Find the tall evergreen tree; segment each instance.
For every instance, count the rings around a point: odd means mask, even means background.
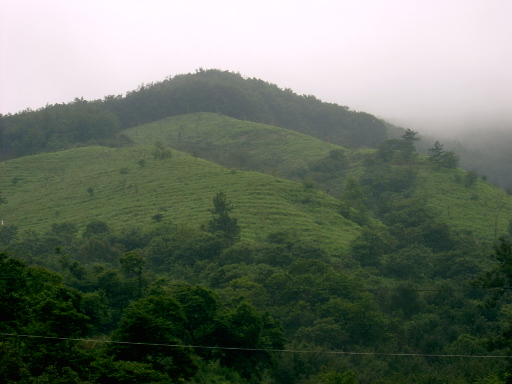
[[[220,233],[227,241],[228,245],[232,245],[239,237],[240,233],[240,227],[237,223],[237,218],[232,218],[229,214],[233,209],[231,201],[228,201],[226,194],[222,191],[217,193],[213,200],[214,208],[209,211],[212,213],[212,218],[208,223],[208,230],[213,234]]]

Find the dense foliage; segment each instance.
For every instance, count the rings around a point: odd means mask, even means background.
[[[409,195],[414,183],[415,167],[397,152],[390,159],[380,160],[378,152],[366,160],[369,164],[364,178],[347,183],[343,200],[346,211],[362,220],[363,229],[347,254],[333,254],[289,231],[276,232],[257,242],[244,242],[229,199],[222,191],[212,198],[211,220],[198,230],[156,221],[152,228],[114,231],[107,222],[93,221],[81,228],[67,222],[55,223],[45,234],[19,233],[15,227],[2,226],[0,236],[4,252],[1,262],[2,365],[10,368],[0,371],[4,382],[40,382],[44,380],[68,382],[206,382],[341,383],[452,382],[498,382],[506,367],[501,359],[432,360],[422,354],[498,355],[506,353],[505,344],[493,341],[500,331],[506,336],[507,305],[498,310],[487,306],[485,290],[504,285],[497,272],[490,272],[476,290],[470,285],[485,269],[487,249],[468,235],[454,230],[430,214],[425,204]],[[380,177],[402,180],[403,168],[409,169],[407,180],[400,189],[375,181]],[[370,353],[366,358],[325,354],[325,352],[341,351]],[[508,248],[495,248],[499,263],[509,263]],[[411,352],[415,357],[392,356]],[[14,335],[44,336],[42,339]],[[297,352],[274,352],[283,348]]]

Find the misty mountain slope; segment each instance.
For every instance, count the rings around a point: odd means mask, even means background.
[[[237,217],[242,228],[242,237],[247,240],[265,237],[268,233],[289,229],[297,232],[303,238],[322,243],[325,248],[338,249],[346,248],[359,231],[359,227],[337,213],[338,204],[337,200],[315,189],[307,190],[301,184],[254,172],[231,170],[178,151],[172,151],[172,157],[160,160],[155,159],[151,154],[153,147],[114,149],[99,147],[87,147],[65,151],[25,157],[0,163],[0,172],[2,176],[0,189],[9,202],[0,207],[1,220],[7,225],[16,225],[22,230],[47,230],[52,223],[70,221],[80,226],[93,220],[102,220],[117,228],[152,225],[154,216],[160,214],[163,221],[197,227],[209,220],[213,196],[222,190],[234,204],[233,215]]]
[[[340,147],[288,129],[262,124],[239,120],[226,116],[213,113],[197,113],[177,116],[126,130],[125,134],[131,138],[137,145],[154,145],[157,141],[166,146],[183,151],[228,167],[234,167],[282,175],[288,175],[295,172],[302,167],[306,167],[309,162],[323,158],[332,150]]]
[[[454,140],[446,141],[446,147],[451,149],[460,154],[461,160],[460,164],[462,168],[469,170],[476,170],[479,174],[487,177],[489,181],[495,183],[508,191],[512,191],[512,154],[510,149],[512,146],[512,127],[495,128],[491,126],[479,131],[466,131]]]

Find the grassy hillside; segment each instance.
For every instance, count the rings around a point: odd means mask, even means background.
[[[158,141],[169,147],[178,148],[224,165],[264,171],[285,177],[306,166],[313,161],[323,158],[333,149],[342,148],[305,135],[300,134],[286,129],[234,119],[223,115],[208,113],[198,113],[173,117],[125,131],[139,145],[151,145]],[[480,239],[491,241],[507,231],[509,221],[512,217],[512,198],[502,190],[478,179],[472,187],[465,186],[466,171],[441,169],[426,165],[425,158],[418,167],[419,176],[415,184],[415,194],[426,199],[429,207],[445,222],[457,229],[470,231]],[[327,190],[335,191],[334,195],[339,196],[340,186],[331,184],[342,184],[345,176],[361,177],[364,173],[363,156],[372,154],[373,150],[362,149],[357,151],[351,151],[348,156],[349,166],[340,177],[329,180],[321,185]]]
[[[262,124],[239,120],[215,113],[193,113],[169,118],[129,129],[124,132],[138,145],[152,145],[158,141],[169,147],[184,151],[229,167],[235,167],[277,174],[288,174],[292,171],[305,166],[310,162],[326,156],[331,149],[341,148],[318,139],[283,128]]]
[[[2,175],[0,189],[9,202],[1,207],[0,215],[5,224],[17,225],[22,229],[46,230],[51,223],[69,221],[81,226],[92,220],[103,220],[118,228],[131,225],[147,226],[153,223],[152,216],[162,213],[164,221],[198,226],[209,220],[213,197],[219,191],[225,191],[235,208],[233,215],[239,218],[243,238],[254,239],[275,231],[285,229],[295,229],[302,237],[321,242],[329,248],[345,248],[358,232],[358,227],[337,213],[337,201],[318,190],[305,190],[301,184],[258,173],[231,170],[175,150],[171,159],[157,160],[151,156],[152,147],[113,149],[98,147],[87,147],[54,153],[26,157],[1,163],[0,171]]]
[[[499,188],[477,178],[471,186],[467,185],[467,173],[459,169],[454,170],[426,168],[420,172],[416,188],[416,195],[426,198],[428,206],[436,212],[446,223],[456,228],[469,231],[480,239],[492,241],[501,235],[507,233],[509,222],[512,218],[512,197]]]
[[[313,161],[325,158],[331,150],[339,147],[286,129],[234,119],[210,112],[178,116],[130,129],[126,133],[140,146],[121,149],[89,147],[11,160],[0,164],[0,189],[9,202],[0,208],[0,215],[5,224],[16,224],[22,229],[45,230],[53,222],[71,221],[81,225],[95,219],[105,220],[117,227],[133,225],[151,225],[155,214],[163,214],[163,220],[199,226],[208,220],[211,201],[216,192],[223,190],[234,203],[246,239],[254,239],[284,228],[295,229],[306,236],[330,247],[345,247],[358,232],[357,227],[337,214],[337,201],[316,190],[307,191],[299,184],[259,173],[228,169],[196,157],[205,157],[225,165],[268,172],[282,177],[305,167]],[[441,219],[455,228],[471,231],[475,237],[489,241],[506,232],[512,215],[512,198],[500,189],[480,180],[470,187],[465,185],[466,172],[459,170],[442,170],[420,164],[414,194],[426,199],[428,205]],[[360,178],[364,172],[363,158],[370,150],[350,151],[347,168],[325,183],[326,190],[339,191],[347,174]],[[152,153],[157,140],[170,147],[183,149],[192,154],[174,151],[171,159],[155,160]]]

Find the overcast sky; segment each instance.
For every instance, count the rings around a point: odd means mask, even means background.
[[[28,107],[35,109],[50,104],[72,101],[76,96],[94,100],[107,95],[123,94],[143,83],[163,80],[168,76],[212,68],[234,71],[248,77],[256,77],[302,94],[312,94],[325,101],[337,103],[358,111],[364,111],[423,132],[448,132],[464,126],[490,127],[497,124],[512,125],[512,0],[427,0],[279,1],[173,0],[0,0],[0,113],[14,113]]]

